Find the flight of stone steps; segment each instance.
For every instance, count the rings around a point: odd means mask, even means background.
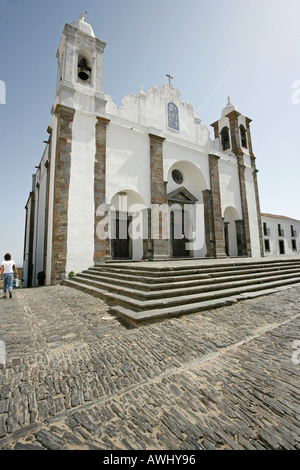
[[[156,267],[155,262],[107,264],[100,267],[94,267],[77,274],[74,278],[64,281],[64,285],[83,290],[93,295],[98,296],[108,304],[111,312],[130,325],[135,326],[180,315],[199,312],[203,310],[229,305],[241,300],[271,293],[285,286],[289,286],[300,283],[300,258],[291,260],[275,261],[247,261],[225,262],[217,261],[213,264],[197,263],[193,262],[187,265],[175,264]]]

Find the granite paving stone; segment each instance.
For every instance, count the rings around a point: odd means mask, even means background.
[[[135,328],[126,326],[109,312],[109,306],[99,299],[66,286],[16,289],[12,300],[0,300],[0,340],[4,342],[6,350],[6,362],[0,365],[0,449],[29,450],[51,449],[56,450],[75,449],[172,450],[229,449],[233,450],[276,449],[300,450],[300,364],[292,360],[294,340],[300,340],[300,286],[284,288],[278,292],[226,306]]]

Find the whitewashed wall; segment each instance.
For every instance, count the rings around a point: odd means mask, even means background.
[[[149,137],[147,133],[132,130],[130,127],[121,126],[112,122],[107,126],[107,147],[106,170],[106,200],[109,205],[115,194],[121,191],[129,190],[138,193],[149,208],[151,203],[150,188],[150,150]]]
[[[76,273],[93,265],[94,245],[94,175],[95,145],[95,130],[96,118],[91,114],[76,111],[74,117],[72,128],[72,139],[71,162],[69,194],[68,207],[68,222],[67,255],[66,272],[74,271]]]
[[[45,164],[49,157],[48,153],[49,151],[49,146],[47,146],[45,150],[35,177],[35,186],[34,190],[35,196],[35,220],[34,227],[33,250],[33,271],[32,286],[38,286],[38,281],[37,276],[39,272],[44,272],[44,258],[45,236],[45,231],[46,227],[45,220],[47,182],[47,171]]]
[[[49,184],[48,223],[47,242],[46,264],[45,268],[45,272],[46,276],[45,282],[46,286],[51,284],[51,271],[52,249],[53,227],[53,206],[54,190],[55,168],[56,151],[57,129],[57,120],[56,116],[53,116],[51,121],[52,135],[51,140],[52,138],[50,161]]]
[[[248,210],[249,224],[251,243],[251,249],[252,257],[256,258],[261,256],[258,223],[258,216],[257,211],[255,189],[253,179],[252,169],[247,166],[245,173],[245,181],[247,198]]]
[[[32,199],[33,198],[29,197],[26,207],[27,207],[25,228],[26,228],[24,238],[25,236],[24,251],[23,272],[23,287],[28,287],[28,276],[29,256],[29,252],[30,230],[30,218],[32,203]]]
[[[265,251],[265,256],[276,255],[280,255],[279,244],[279,240],[282,240],[284,242],[285,254],[291,255],[300,253],[300,221],[279,216],[262,214],[262,224],[266,223],[267,227],[269,230],[269,235],[264,235],[264,240],[269,240],[270,251]],[[296,242],[297,248],[295,252],[292,247],[291,225],[296,231],[296,237],[293,237]],[[280,224],[284,232],[284,236],[280,238],[278,231],[278,224]]]

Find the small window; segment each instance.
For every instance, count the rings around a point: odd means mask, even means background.
[[[281,254],[285,254],[285,249],[284,240],[279,240],[279,253]]]
[[[246,130],[244,126],[242,124],[240,127],[241,143],[242,147],[247,148],[247,139]]]
[[[295,239],[292,239],[292,249],[293,251],[297,251],[297,244]]]
[[[182,184],[183,180],[183,176],[181,172],[179,170],[175,169],[172,172],[172,177],[175,183],[178,184]]]
[[[229,130],[228,127],[224,127],[221,132],[221,135],[222,147],[224,151],[230,148]]]
[[[296,229],[295,231],[293,224],[292,226],[291,224],[291,235],[292,237],[296,237],[297,235]]]
[[[177,106],[173,103],[171,102],[169,103],[168,104],[168,126],[173,129],[178,130],[179,130],[179,115]]]
[[[270,228],[267,227],[267,223],[264,222],[263,225],[263,230],[264,236],[270,236]]]
[[[265,248],[265,252],[270,252],[270,243],[268,239],[265,239],[264,242]]]
[[[282,227],[281,228],[281,224],[278,224],[278,235],[282,237],[284,236],[284,231]]]

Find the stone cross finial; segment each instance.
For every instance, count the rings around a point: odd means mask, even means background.
[[[231,105],[230,98],[228,95],[227,101],[227,105]]]
[[[169,79],[169,86],[171,87],[172,86],[171,81],[173,78],[170,74],[166,74],[166,75]]]

